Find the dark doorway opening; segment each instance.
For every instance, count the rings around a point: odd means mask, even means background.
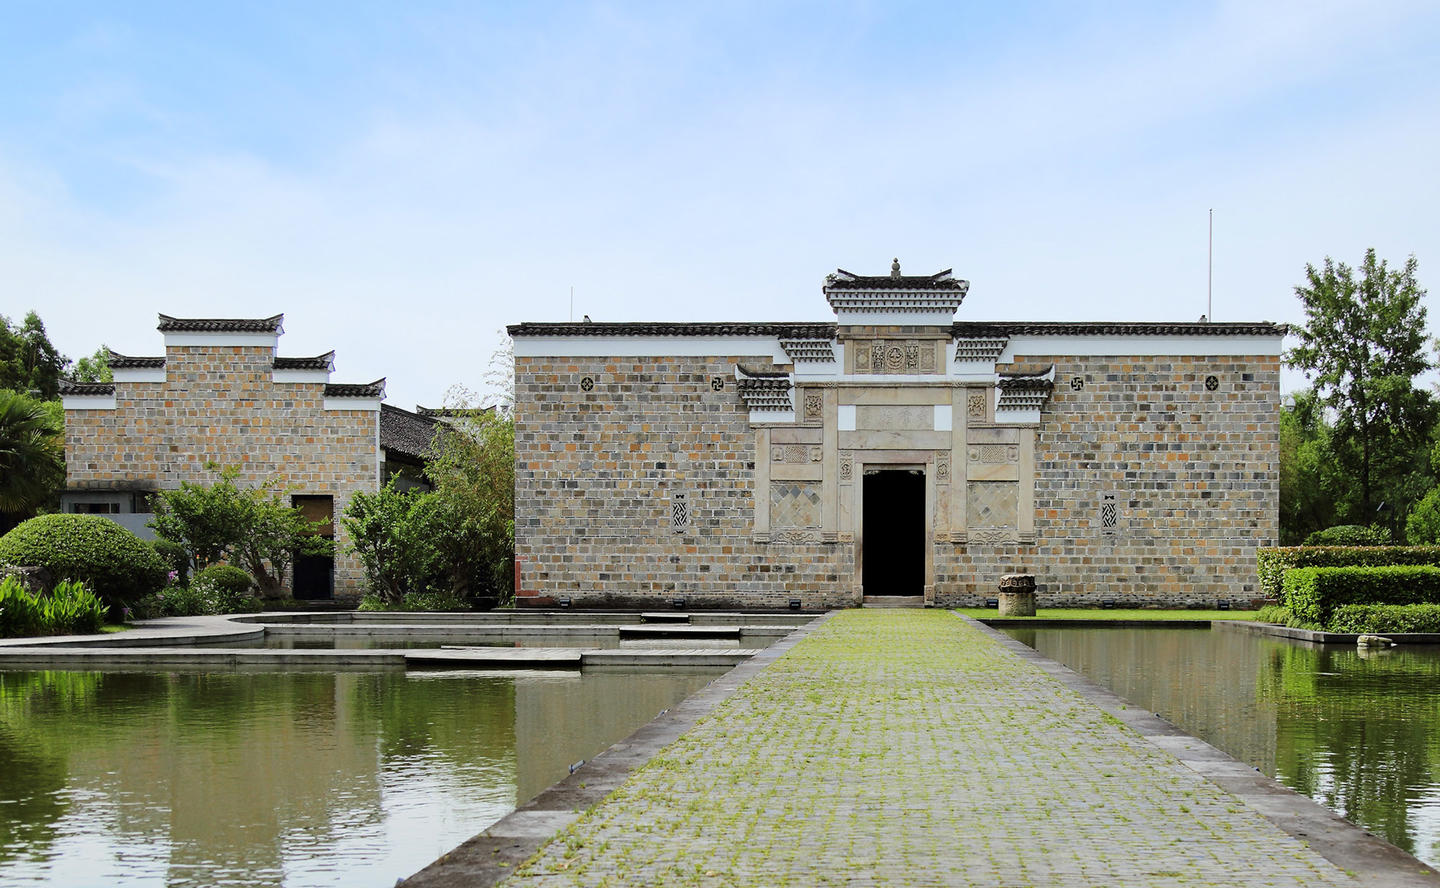
[[[319,556],[296,553],[294,560],[292,590],[293,597],[298,600],[327,600],[333,598],[334,560],[332,556]],[[313,532],[334,542],[333,496],[295,495],[292,499],[292,505],[300,510],[307,521],[312,522]]]
[[[862,550],[864,591],[866,595],[922,595],[924,591],[925,561],[925,477],[923,471],[902,469],[867,472],[863,479]]]

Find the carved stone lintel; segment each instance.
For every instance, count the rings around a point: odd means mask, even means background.
[[[1014,528],[1004,525],[999,526],[977,527],[968,529],[969,543],[983,545],[1004,545],[1014,543],[1016,539]]]
[[[822,542],[822,534],[819,530],[811,529],[789,530],[776,532],[771,535],[771,543],[776,544],[798,545],[818,543]]]

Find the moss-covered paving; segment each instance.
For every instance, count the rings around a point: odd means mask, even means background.
[[[723,703],[517,871],[506,885],[980,885],[995,886],[1166,885],[1303,886],[1356,884],[1350,877],[1116,720],[946,611],[842,611]]]

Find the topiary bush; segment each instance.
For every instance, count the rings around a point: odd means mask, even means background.
[[[1358,525],[1337,525],[1310,534],[1304,541],[1305,546],[1387,546],[1394,542],[1390,531],[1377,525],[1366,526]]]
[[[1424,603],[1440,603],[1440,567],[1405,565],[1373,567],[1313,567],[1292,569],[1285,574],[1283,585],[1284,603],[1299,620],[1329,628],[1331,614],[1340,606],[1354,604],[1387,604],[1400,605]]]
[[[175,575],[173,582],[182,585],[188,584],[190,572],[190,555],[184,546],[177,542],[161,538],[151,541],[151,545],[166,565]]]
[[[211,565],[197,572],[191,583],[191,588],[203,596],[212,606],[206,613],[239,613],[252,612],[259,609],[259,603],[254,594],[257,585],[249,573],[237,567],[224,563]]]
[[[1336,607],[1327,628],[1333,632],[1363,634],[1420,632],[1433,633],[1440,632],[1440,605],[1434,604],[1391,605],[1375,604],[1353,604]]]
[[[1281,598],[1284,574],[1291,569],[1305,567],[1379,566],[1394,565],[1425,565],[1440,566],[1440,546],[1372,546],[1368,547],[1304,546],[1300,547],[1266,547],[1257,550],[1257,572],[1263,595],[1268,598]]]
[[[0,538],[0,562],[25,566],[40,566],[49,570],[57,582],[67,579],[81,581],[112,608],[122,607],[161,587],[165,583],[167,568],[154,549],[114,521],[99,515],[49,514],[27,520]]]

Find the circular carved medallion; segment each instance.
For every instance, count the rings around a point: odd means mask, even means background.
[[[586,392],[593,390],[594,386],[594,381],[592,377],[586,376],[581,379],[580,384],[581,389]]]
[[[898,346],[891,346],[886,353],[885,359],[887,368],[891,370],[896,370],[900,369],[904,366],[905,358],[904,352],[902,348]]]
[[[1205,387],[1207,391],[1216,391],[1219,386],[1219,381],[1217,377],[1212,375],[1206,377],[1205,382]]]

